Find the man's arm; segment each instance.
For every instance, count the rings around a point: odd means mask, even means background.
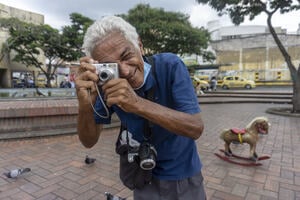
[[[103,127],[103,125],[101,124],[96,124],[95,122],[92,108],[88,110],[82,109],[79,107],[78,119],[77,126],[77,131],[79,138],[81,142],[85,147],[90,148],[94,146],[97,142],[98,140]]]
[[[118,105],[122,109],[126,112],[134,113],[149,120],[158,125],[168,130],[177,134],[196,139],[200,137],[204,129],[204,125],[201,118],[200,113],[194,114],[190,114],[174,110],[158,104],[138,96],[133,90],[129,84],[126,79],[115,79],[111,80],[105,85],[102,88],[105,94],[106,100],[107,105],[110,106],[114,104]]]
[[[134,113],[145,118],[162,127],[170,131],[183,136],[189,137],[195,140],[199,138],[203,132],[204,126],[200,113],[194,114],[190,114],[178,111],[165,107],[153,102],[146,99],[140,98],[138,102],[135,105],[135,109]]]
[[[79,138],[81,142],[85,147],[90,148],[96,144],[99,138],[103,125],[96,124],[94,117],[94,112],[92,107],[95,103],[97,94],[95,84],[98,80],[98,76],[96,75],[94,66],[91,65],[92,62],[90,58],[85,57],[80,59],[81,65],[79,71],[79,75],[76,77],[75,82],[77,94],[78,102],[78,114],[77,131]]]

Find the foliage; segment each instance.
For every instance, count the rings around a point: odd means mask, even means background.
[[[33,66],[40,69],[45,75],[47,79],[47,83],[50,88],[50,81],[54,74],[58,66],[59,66],[65,61],[72,60],[72,52],[63,42],[62,36],[57,29],[55,29],[46,24],[37,25],[30,23],[23,22],[15,18],[8,18],[6,19],[0,19],[0,24],[2,28],[7,28],[10,35],[5,44],[3,49],[7,51],[6,53],[14,52],[14,56],[12,60],[23,64],[27,66]],[[43,54],[47,61],[46,68],[44,65]]]
[[[72,53],[74,53],[70,56],[72,56],[73,60],[76,60],[82,56],[83,54],[81,49],[83,41],[84,35],[87,29],[93,22],[93,20],[78,13],[71,13],[70,15],[71,25],[62,27],[62,34],[64,41],[65,44],[69,47],[73,49]]]
[[[4,44],[2,48],[2,59],[5,54],[9,54],[12,50],[15,54],[12,60],[23,64],[27,66],[34,66],[40,69],[47,79],[47,83],[48,87],[51,87],[50,81],[53,77],[56,71],[57,67],[61,66],[66,61],[73,61],[79,59],[82,55],[81,47],[82,45],[83,36],[88,26],[94,21],[77,13],[70,14],[71,24],[72,25],[63,27],[62,33],[48,25],[43,24],[39,25],[23,22],[15,18],[0,19],[0,26],[7,29],[10,35],[10,36]],[[44,67],[45,60],[41,60],[43,55],[46,57],[46,67]]]
[[[293,97],[293,112],[300,113],[300,66],[296,69],[295,65],[292,63],[291,58],[279,38],[273,26],[271,21],[272,17],[276,12],[280,12],[280,14],[283,14],[300,9],[300,1],[290,0],[227,0],[197,0],[197,2],[203,4],[207,4],[218,12],[219,15],[229,15],[233,23],[237,25],[241,24],[244,21],[245,17],[249,17],[249,20],[253,20],[257,16],[264,12],[267,16],[267,24],[272,35],[279,49],[285,60],[290,71],[293,83],[293,88],[294,92]]]
[[[254,19],[254,18],[262,13],[266,13],[269,17],[270,14],[271,16],[278,11],[282,14],[287,13],[291,11],[297,10],[300,8],[299,1],[298,1],[290,0],[268,0],[264,1],[260,0],[197,0],[198,3],[207,4],[217,11],[219,15],[225,15],[223,14],[229,15],[233,23],[237,25],[241,24],[248,15],[250,21]]]
[[[205,59],[210,61],[215,58],[212,53],[204,51],[207,48],[210,37],[208,31],[203,28],[193,28],[188,20],[190,16],[177,12],[169,12],[165,11],[161,8],[152,8],[148,5],[144,4],[138,4],[137,6],[130,10],[127,15],[123,14],[122,17],[134,26],[135,26],[143,42],[144,48],[146,54],[152,54],[160,52],[171,52],[182,55],[185,54],[192,54],[203,55]]]

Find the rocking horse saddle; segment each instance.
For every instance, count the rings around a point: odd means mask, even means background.
[[[246,129],[245,129],[234,128],[230,129],[232,133],[237,134],[241,134],[242,135],[246,133]]]

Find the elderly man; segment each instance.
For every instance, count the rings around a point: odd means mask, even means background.
[[[147,200],[206,199],[201,170],[202,165],[197,150],[195,140],[201,136],[204,126],[201,119],[199,106],[189,74],[185,65],[175,54],[167,53],[152,55],[153,63],[143,57],[143,47],[135,28],[120,17],[108,16],[96,22],[88,29],[84,38],[83,48],[88,56],[81,58],[80,74],[76,79],[76,87],[79,104],[78,127],[78,133],[80,140],[85,147],[90,148],[97,143],[104,124],[110,123],[112,113],[116,113],[122,123],[126,128],[126,133],[130,135],[135,143],[143,143],[145,139],[145,132],[151,132],[151,137],[147,142],[153,147],[156,160],[155,166],[152,170],[152,180],[141,187],[129,188],[134,189],[134,200]],[[99,72],[92,63],[117,63],[118,69],[118,76],[99,85]],[[152,100],[147,97],[149,91],[154,91]],[[145,124],[152,124],[152,126],[145,126]]]

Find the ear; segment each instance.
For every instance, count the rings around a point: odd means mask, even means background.
[[[139,36],[139,44],[138,42],[139,46],[142,56],[146,55],[145,54],[142,42],[141,38]]]

